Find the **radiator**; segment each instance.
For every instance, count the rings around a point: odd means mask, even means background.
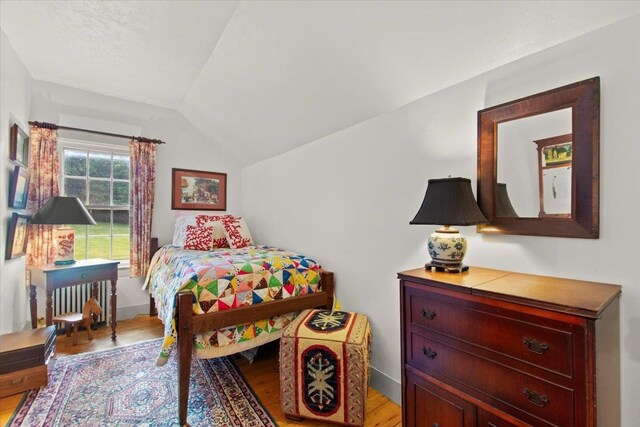
[[[83,284],[56,289],[53,294],[53,316],[66,313],[73,312],[81,313],[85,302],[91,297],[92,283]],[[110,290],[108,281],[98,282],[98,295],[97,299],[103,311],[98,317],[97,323],[106,323],[108,317]]]

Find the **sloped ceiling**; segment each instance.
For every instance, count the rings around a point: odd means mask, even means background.
[[[237,4],[233,1],[198,2],[148,1],[6,1],[0,1],[0,25],[33,78],[126,99],[177,109],[211,55]]]
[[[34,78],[137,101],[177,109],[205,134],[226,146],[247,166],[399,107],[434,92],[504,64],[640,12],[640,2],[494,2],[198,2],[3,2],[0,7],[0,25]]]

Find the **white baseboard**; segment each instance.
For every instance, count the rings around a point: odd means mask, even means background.
[[[375,389],[386,396],[391,400],[397,404],[401,406],[401,384],[395,380],[375,368],[371,368],[371,378],[370,385]]]
[[[142,304],[142,305],[122,307],[117,307],[117,320],[125,320],[134,318],[139,315],[144,314],[148,314],[149,308],[149,304]],[[23,326],[21,330],[27,330],[31,329],[31,321],[26,321]]]

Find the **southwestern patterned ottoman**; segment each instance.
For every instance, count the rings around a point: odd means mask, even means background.
[[[284,330],[280,345],[280,399],[283,412],[287,417],[296,419],[307,418],[356,426],[363,425],[367,398],[370,358],[369,349],[371,332],[367,317],[361,314],[340,311],[320,310],[305,310]]]

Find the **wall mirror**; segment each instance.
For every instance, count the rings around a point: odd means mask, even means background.
[[[478,232],[486,233],[589,238],[598,238],[599,230],[599,77],[590,79],[478,111],[478,204],[490,223],[477,226]]]

